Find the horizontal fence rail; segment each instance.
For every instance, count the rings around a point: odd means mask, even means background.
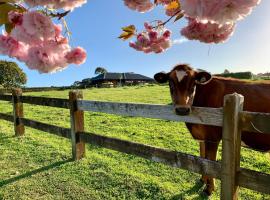
[[[223,131],[225,126],[224,121],[228,120],[226,124],[227,135],[230,131],[229,127],[237,134],[238,130],[261,133],[270,133],[270,113],[260,113],[243,111],[233,106],[230,101],[234,99],[241,99],[242,97],[235,94],[230,96],[228,107],[220,108],[214,108],[192,107],[192,113],[187,116],[176,116],[173,111],[173,106],[167,105],[157,105],[92,101],[88,101],[82,100],[82,93],[78,92],[70,92],[70,99],[65,99],[25,96],[22,96],[20,90],[10,95],[0,95],[0,100],[7,101],[11,101],[14,105],[14,110],[15,116],[3,113],[0,113],[0,118],[14,123],[15,127],[19,125],[26,126],[66,138],[71,139],[73,151],[73,159],[76,154],[81,154],[77,158],[79,159],[84,156],[85,150],[84,144],[86,143],[141,157],[152,161],[166,164],[178,168],[220,179],[223,184],[228,180],[224,180],[227,176],[236,183],[234,187],[242,187],[255,190],[259,192],[270,194],[270,175],[263,173],[239,167],[231,168],[235,174],[231,175],[224,174],[224,169],[230,169],[223,166],[236,161],[225,162],[222,154],[222,162],[212,161],[196,156],[160,148],[138,143],[100,135],[93,133],[84,132],[84,122],[83,111],[98,112],[127,116],[150,118],[185,122],[190,123],[223,127]],[[64,128],[24,118],[23,115],[23,103],[60,108],[70,109],[71,121],[71,128]],[[230,185],[226,184],[221,188],[222,192],[221,199],[236,199],[227,194],[223,195],[229,190]],[[239,122],[229,117],[229,109],[235,109],[233,115]],[[224,140],[227,145],[236,145],[230,140]],[[231,149],[222,147],[223,154],[230,155],[225,153]],[[235,134],[235,141],[239,142],[238,147],[240,146],[240,141]],[[236,125],[234,129],[230,124],[228,118],[232,121],[231,123]],[[236,155],[240,154],[234,149]],[[23,129],[23,131],[21,135],[25,134]],[[236,146],[231,147],[236,148]]]
[[[241,168],[238,175],[237,181],[239,185],[240,186],[249,189],[264,193],[269,194],[270,194],[270,186],[269,188],[270,182],[270,175],[252,170]]]
[[[69,109],[69,103],[68,99],[54,98],[39,97],[31,96],[21,96],[21,100],[23,104],[24,103],[36,105],[47,106],[51,107],[64,108]],[[12,101],[12,95],[0,95],[0,100],[5,101]]]
[[[192,107],[192,111],[190,115],[186,116],[180,116],[176,115],[173,111],[173,106],[165,105],[138,104],[126,103],[104,102],[96,101],[92,101],[78,100],[78,109],[86,111],[101,112],[111,114],[122,115],[127,116],[140,117],[160,119],[175,121],[179,121],[191,123],[218,126],[222,126],[223,115],[222,108],[210,108],[196,107]]]
[[[134,155],[156,162],[163,163],[169,165],[173,167],[184,169],[197,173],[211,176],[220,179],[220,171],[221,167],[220,163],[195,156],[179,152],[173,151],[168,150],[147,145],[114,138],[109,137],[87,132],[80,133],[80,139],[86,143],[91,144],[121,152]]]
[[[0,119],[6,120],[7,121],[14,122],[14,119],[13,115],[6,114],[4,113],[0,113]]]
[[[26,126],[42,131],[56,135],[67,138],[71,138],[70,131],[70,129],[68,128],[64,128],[48,124],[32,120],[28,119],[22,118],[22,123]]]
[[[144,158],[152,161],[161,163],[172,166],[172,167],[184,169],[195,173],[207,175],[211,176],[215,178],[220,179],[221,173],[221,163],[219,162],[209,160],[180,152],[172,151],[147,145],[142,144],[109,137],[86,132],[79,133],[81,140],[86,143],[113,150],[128,154],[130,154]],[[255,190],[259,192],[270,194],[270,175],[268,174],[242,168],[239,173],[238,184],[242,187]],[[71,138],[70,133],[70,129],[47,124],[23,118],[22,120],[25,126],[56,135],[67,138]],[[4,115],[8,121],[13,121],[13,116],[5,114]],[[2,116],[4,114],[0,113],[0,118],[3,119]]]
[[[242,130],[247,131],[261,133],[270,134],[270,113],[260,113],[243,111],[240,114],[241,121],[240,121],[242,129]]]
[[[150,146],[142,144],[109,137],[86,132],[80,133],[80,138],[86,143],[91,144],[110,149],[129,154],[135,155],[152,161],[161,163],[169,165],[173,167],[184,169],[196,173],[211,176],[218,179],[221,179],[221,162],[213,161],[196,156],[191,155],[180,152],[172,151],[160,148]],[[252,170],[241,168],[239,174],[238,182],[239,186],[250,189],[265,193],[270,194],[270,175]]]
[[[12,95],[0,95],[0,100],[5,101],[12,101]]]
[[[61,108],[65,108],[68,109],[69,107],[69,103],[68,99],[53,98],[39,97],[26,96],[22,96],[22,102],[24,103],[37,105],[53,107]]]

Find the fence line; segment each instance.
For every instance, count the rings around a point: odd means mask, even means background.
[[[221,179],[221,199],[237,199],[239,186],[270,194],[270,175],[239,167],[240,145],[240,138],[241,130],[270,133],[270,114],[264,113],[257,113],[242,111],[243,100],[241,96],[236,94],[226,96],[225,101],[224,108],[205,108],[193,107],[191,116],[184,117],[176,116],[172,111],[172,106],[160,105],[120,103],[108,102],[88,101],[82,100],[82,93],[74,91],[70,93],[70,100],[62,99],[38,97],[21,96],[19,90],[11,95],[0,95],[0,100],[8,101],[12,101],[14,105],[14,116],[2,113],[0,113],[0,118],[14,123],[16,135],[20,136],[24,134],[24,129],[16,129],[17,125],[26,126],[63,137],[71,139],[73,151],[73,159],[81,159],[85,154],[85,143],[93,144],[102,147],[142,157],[156,162],[160,162],[168,165],[204,175],[208,175],[215,178]],[[153,118],[177,121],[181,121],[207,125],[222,126],[223,130],[222,162],[213,161],[180,152],[172,151],[137,143],[91,133],[84,132],[84,125],[83,112],[85,111],[102,112],[127,116]],[[64,128],[24,118],[22,113],[16,114],[16,110],[22,111],[23,103],[46,106],[70,109],[71,123],[71,128]]]
[[[178,116],[173,113],[173,106],[165,105],[142,104],[124,103],[106,102],[94,101],[78,100],[78,109],[85,111],[100,112],[119,115],[139,117],[161,119],[173,121],[189,122],[190,123],[209,125],[218,126],[222,126],[223,122],[222,115],[223,115],[222,108],[215,108],[193,107],[192,112],[189,116]]]
[[[70,129],[68,128],[64,128],[53,125],[48,124],[40,122],[33,120],[22,118],[21,120],[24,125],[35,129],[49,133],[63,137],[67,138],[71,138],[70,131]],[[0,117],[1,119],[1,115]]]

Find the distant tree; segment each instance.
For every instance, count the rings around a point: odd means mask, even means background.
[[[225,69],[223,73],[224,74],[229,74],[230,73],[228,69]]]
[[[5,88],[21,87],[22,85],[26,84],[27,80],[27,76],[26,75],[18,66],[15,62],[4,61],[0,61],[0,85]]]
[[[80,81],[76,81],[71,85],[74,86],[78,86],[82,83]]]
[[[107,73],[107,70],[105,68],[101,67],[97,67],[95,70],[95,74],[102,74]]]

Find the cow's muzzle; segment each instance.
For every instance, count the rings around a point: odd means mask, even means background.
[[[175,112],[177,115],[186,116],[184,115],[189,115],[191,110],[190,107],[177,107],[175,108]]]

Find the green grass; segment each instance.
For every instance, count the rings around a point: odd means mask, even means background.
[[[104,199],[167,199],[171,200],[184,199],[208,199],[201,193],[203,189],[198,181],[200,175],[183,170],[156,163],[137,157],[93,146],[87,145],[86,158],[75,162],[71,162],[71,145],[69,140],[65,139],[26,127],[25,137],[21,138],[14,137],[13,124],[0,119],[0,199]],[[183,123],[141,118],[124,117],[99,113],[86,113],[85,120],[86,130],[104,135],[155,146],[184,152],[195,155],[199,155],[198,144],[189,134]],[[145,86],[104,89],[84,89],[84,99],[123,102],[133,102],[163,104],[170,104],[170,98],[167,86],[153,86]],[[25,117],[64,127],[69,127],[69,110],[29,105],[24,104]],[[270,160],[268,155],[242,148],[241,166],[263,172],[270,173]],[[242,188],[240,193],[241,199],[270,199],[270,196]],[[52,91],[48,92],[28,93],[24,95],[64,98],[68,98],[68,91]],[[0,101],[0,112],[12,114],[12,104]],[[220,185],[218,180],[218,187],[210,199],[219,199]],[[220,150],[218,158],[220,160]]]

